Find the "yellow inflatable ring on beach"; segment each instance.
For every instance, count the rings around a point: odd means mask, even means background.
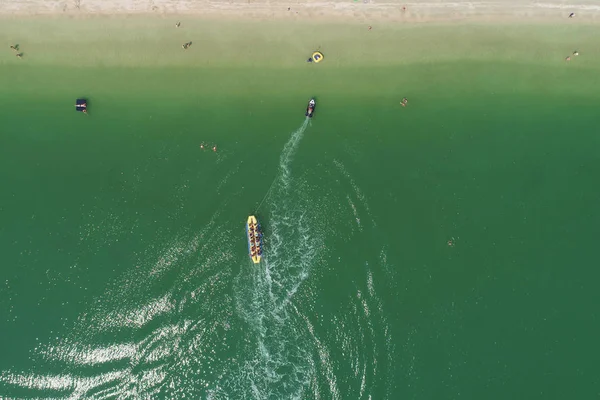
[[[323,60],[324,57],[322,53],[318,51],[316,51],[312,54],[312,58],[315,63],[318,63]]]

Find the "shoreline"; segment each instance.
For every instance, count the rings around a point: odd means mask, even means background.
[[[478,2],[456,2],[448,3],[441,0],[431,0],[403,2],[399,1],[377,2],[373,0],[331,0],[326,2],[315,0],[303,0],[292,3],[283,2],[274,4],[267,0],[240,0],[220,1],[198,0],[179,1],[175,0],[131,0],[127,1],[111,0],[75,0],[71,1],[17,0],[6,0],[0,4],[0,19],[45,16],[80,18],[106,16],[149,16],[169,18],[195,18],[245,20],[335,21],[374,23],[385,22],[421,23],[430,22],[490,22],[525,21],[529,22],[580,21],[587,23],[600,23],[600,5],[589,0],[580,1],[576,4],[565,4],[561,2],[546,2],[505,0]],[[572,20],[567,17],[571,13],[576,13],[576,18]]]
[[[0,32],[5,38],[5,51],[0,54],[0,65],[47,66],[165,67],[169,66],[210,68],[215,67],[273,68],[288,67],[307,69],[306,58],[316,49],[322,50],[329,61],[318,66],[321,70],[360,67],[398,66],[419,63],[426,65],[437,62],[504,61],[562,66],[566,57],[576,50],[581,51],[583,55],[571,64],[570,69],[597,65],[600,56],[593,51],[594,25],[565,23],[527,24],[510,23],[483,24],[472,21],[457,24],[445,23],[411,24],[373,23],[373,30],[368,30],[366,23],[351,21],[330,24],[302,20],[291,23],[276,19],[265,21],[249,20],[231,21],[189,16],[155,15],[147,16],[141,15],[88,15],[84,18],[73,18],[65,15],[24,17],[4,20]],[[8,47],[17,43],[25,53],[24,59],[17,59]],[[182,43],[194,42],[191,50],[181,50]],[[182,22],[181,28],[174,27],[177,20]]]

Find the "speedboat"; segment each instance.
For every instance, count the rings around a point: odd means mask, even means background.
[[[310,118],[314,117],[313,116],[316,105],[315,99],[313,97],[309,102],[307,107],[305,115]]]
[[[250,257],[254,264],[260,263],[262,256],[262,234],[260,225],[258,221],[255,216],[250,215],[247,220],[246,228],[248,244],[248,249]]]

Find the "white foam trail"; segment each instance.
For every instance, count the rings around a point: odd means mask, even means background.
[[[360,217],[359,215],[356,207],[352,201],[349,195],[347,195],[347,200],[353,212],[355,220],[357,224],[357,226],[360,232],[362,232],[362,227]]]
[[[280,170],[280,178],[283,185],[287,189],[289,185],[291,172],[289,166],[291,162],[297,148],[308,126],[310,121],[308,117],[307,117],[301,127],[294,132],[292,134],[289,140],[284,146],[283,150],[280,157],[280,162],[279,166]]]
[[[268,399],[274,398],[289,399],[306,398],[306,392],[314,379],[315,367],[311,354],[312,347],[305,324],[295,305],[302,293],[303,284],[308,278],[322,240],[315,226],[314,210],[308,211],[311,205],[296,178],[292,176],[290,165],[309,124],[308,117],[299,128],[291,134],[281,153],[278,174],[274,182],[268,203],[268,230],[264,263],[242,270],[237,280],[238,310],[243,319],[247,321],[251,329],[248,337],[250,357],[246,360],[237,373],[230,377],[227,386],[232,386],[233,392],[227,393],[228,398]]]

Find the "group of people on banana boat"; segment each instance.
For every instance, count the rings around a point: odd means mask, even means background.
[[[262,249],[260,245],[261,237],[262,239],[262,234],[259,230],[258,226],[251,225],[250,227],[249,225],[249,236],[254,239],[251,245],[251,256],[260,255],[258,256],[262,255]]]

